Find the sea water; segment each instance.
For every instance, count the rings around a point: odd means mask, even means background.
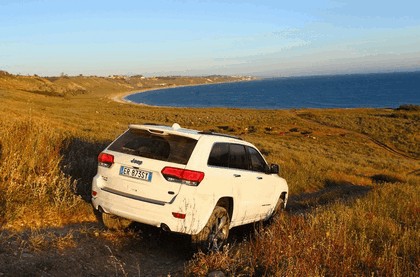
[[[405,104],[420,105],[420,71],[417,72],[342,75],[280,78],[273,78],[251,81],[217,84],[181,87],[154,90],[127,96],[126,100],[134,102],[157,106],[188,107],[223,107],[269,109],[314,108],[356,108],[360,107],[389,108],[395,108]]]

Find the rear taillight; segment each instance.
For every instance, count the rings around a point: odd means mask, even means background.
[[[114,162],[114,156],[106,153],[100,153],[98,157],[98,165],[100,166],[107,167],[107,168],[111,167]]]
[[[165,179],[168,181],[174,182],[178,182],[182,184],[193,186],[198,186],[201,181],[202,181],[204,177],[204,173],[202,172],[183,169],[179,168],[169,167],[164,167],[161,172]]]
[[[172,212],[172,215],[176,218],[181,219],[185,219],[186,215],[186,214],[181,213],[177,212]]]

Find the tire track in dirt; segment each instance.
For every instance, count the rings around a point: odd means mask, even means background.
[[[355,132],[356,133],[361,135],[368,139],[369,139],[378,146],[388,151],[401,157],[402,157],[413,160],[420,161],[420,159],[406,154],[395,149],[373,138],[367,135],[361,133]]]
[[[414,170],[406,174],[409,175],[413,175],[420,176],[420,169],[416,169],[418,170]]]
[[[100,224],[96,222],[84,223],[72,224],[57,228],[46,228],[35,231],[27,230],[19,232],[0,231],[0,276],[146,276],[183,276],[185,263],[193,257],[188,245],[189,240],[183,237],[163,232],[156,228],[135,228],[127,232],[112,232],[107,230]],[[61,246],[52,243],[48,240],[61,241]]]
[[[419,161],[420,161],[420,158],[418,158],[414,157],[402,152],[395,149],[366,134],[365,134],[349,129],[334,125],[332,125],[320,122],[319,121],[303,117],[302,115],[297,113],[296,111],[292,111],[292,113],[302,120],[307,122],[309,123],[313,123],[326,127],[342,130],[361,136],[364,138],[369,140],[381,148],[400,157],[412,160]]]

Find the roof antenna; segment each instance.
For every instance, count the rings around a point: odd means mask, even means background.
[[[178,123],[174,123],[172,126],[172,129],[176,130],[181,129],[181,127]]]

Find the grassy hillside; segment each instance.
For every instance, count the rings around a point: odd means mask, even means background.
[[[48,239],[38,233],[47,228],[69,226],[76,223],[97,221],[89,204],[90,182],[96,171],[96,158],[99,152],[131,123],[152,122],[166,124],[177,122],[184,127],[239,135],[257,145],[269,161],[281,165],[281,174],[289,183],[291,196],[288,211],[271,225],[255,228],[239,238],[233,238],[230,246],[220,253],[206,255],[198,254],[186,264],[185,275],[204,275],[213,270],[220,270],[231,275],[277,275],[300,276],[349,275],[377,275],[414,276],[419,273],[420,255],[419,237],[420,191],[420,148],[420,111],[416,109],[281,110],[195,109],[149,107],[116,102],[111,99],[115,94],[146,88],[237,80],[232,78],[216,77],[190,78],[185,77],[145,78],[62,77],[48,78],[15,76],[0,73],[0,257],[17,250],[10,246],[10,239],[19,242],[18,247],[37,252],[47,248],[72,249],[78,246],[70,231],[61,237],[53,236]],[[123,261],[116,274],[130,273],[128,261]],[[131,240],[130,235],[120,234],[116,240]]]

